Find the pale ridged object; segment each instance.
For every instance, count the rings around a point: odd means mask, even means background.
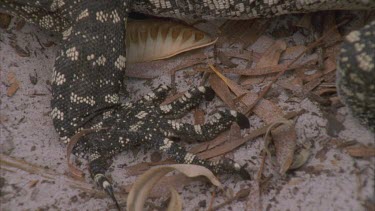
[[[172,22],[156,20],[134,20],[128,22],[127,27],[126,43],[127,47],[127,63],[137,63],[169,58],[183,52],[211,45],[216,42],[217,39],[213,39],[205,33],[195,28]]]

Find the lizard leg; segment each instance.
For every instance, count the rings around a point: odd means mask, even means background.
[[[209,101],[213,99],[214,95],[215,95],[213,90],[209,87],[204,86],[200,86],[200,87],[190,89],[189,91],[185,92],[183,96],[169,104],[160,106],[159,108],[160,108],[162,114],[166,118],[175,119],[180,117],[184,115],[190,110],[195,107],[201,102],[203,98]]]
[[[159,85],[158,87],[153,90],[149,93],[144,96],[133,105],[135,106],[146,105],[157,104],[161,103],[167,96],[167,95],[171,88],[169,86],[163,85]]]
[[[212,161],[204,160],[199,158],[195,155],[186,151],[186,149],[168,138],[161,136],[154,138],[151,144],[154,148],[162,151],[166,153],[178,163],[193,164],[200,165],[204,166],[216,173],[237,173],[245,179],[251,178],[247,171],[243,168],[237,163],[230,159],[222,159],[218,161]]]
[[[222,132],[228,129],[233,122],[235,122],[239,125],[241,129],[248,128],[250,127],[248,118],[244,115],[233,110],[223,110],[225,111],[220,111],[214,114],[212,119],[208,123],[200,125],[201,124],[193,125],[185,123],[179,123],[173,120],[167,120],[168,128],[171,130],[167,131],[179,137],[185,137],[189,139],[205,141],[207,140],[211,140]]]
[[[54,12],[49,11],[41,7],[33,6],[27,4],[23,4],[15,2],[9,3],[11,2],[4,1],[6,2],[0,5],[0,9],[4,9],[8,13],[13,16],[17,16],[22,18],[33,24],[37,25],[44,29],[55,32],[61,32],[68,28],[68,25],[70,25],[69,21],[61,16],[61,15]]]
[[[375,27],[375,21],[372,21],[360,30],[351,32],[346,38],[342,46],[338,62],[337,81],[337,85],[340,96],[353,114],[353,115],[359,119],[361,123],[368,126],[371,131],[375,132],[375,87],[374,83],[375,75]]]

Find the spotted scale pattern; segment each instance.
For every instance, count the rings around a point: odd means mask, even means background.
[[[361,29],[356,31],[352,31],[346,38],[341,49],[338,65],[339,71],[337,71],[337,84],[340,96],[348,106],[351,112],[358,117],[361,122],[374,132],[375,132],[375,21],[373,21]]]
[[[217,172],[240,171],[239,165],[232,161],[212,162],[199,159],[194,155],[189,153],[182,147],[171,140],[172,137],[177,137],[194,139],[199,140],[208,140],[215,137],[230,126],[232,122],[237,122],[241,128],[249,128],[248,118],[242,114],[232,110],[226,110],[218,112],[214,114],[212,120],[206,124],[200,125],[193,125],[186,123],[181,123],[174,119],[177,116],[171,116],[166,113],[164,107],[171,107],[172,111],[180,108],[175,106],[182,106],[186,112],[199,104],[202,99],[212,99],[214,93],[211,88],[202,86],[188,91],[183,96],[176,100],[178,104],[172,103],[161,106],[158,104],[165,99],[169,90],[168,86],[160,86],[136,102],[124,104],[119,108],[114,111],[116,117],[110,120],[113,124],[110,129],[103,131],[99,131],[86,137],[86,141],[79,146],[92,150],[90,161],[101,160],[105,160],[122,151],[138,145],[146,146],[163,151],[180,163],[190,163],[203,165]],[[104,120],[102,125],[108,125],[108,120]],[[82,149],[75,148],[79,151],[86,151]],[[186,95],[190,95],[190,98],[185,98]],[[101,171],[105,171],[107,169],[101,169]]]
[[[94,179],[114,199],[112,188],[103,173],[108,167],[107,160],[117,153],[127,148],[143,143],[152,143],[153,147],[166,152],[180,162],[201,164],[207,166],[217,172],[231,172],[240,169],[238,165],[231,161],[225,160],[214,163],[198,159],[170,140],[169,136],[190,136],[190,138],[205,140],[210,138],[226,128],[225,121],[239,121],[238,113],[228,112],[215,114],[212,121],[202,126],[179,123],[168,118],[178,117],[199,102],[193,93],[203,93],[192,90],[179,101],[163,107],[154,106],[161,99],[156,92],[133,104],[120,104],[119,99],[119,91],[123,87],[122,83],[126,61],[125,47],[126,17],[129,11],[139,12],[156,16],[193,19],[206,19],[223,18],[244,19],[262,17],[270,17],[278,15],[337,9],[375,9],[375,1],[371,0],[204,0],[114,0],[110,1],[100,0],[0,0],[0,9],[21,17],[46,29],[59,33],[61,37],[60,47],[52,73],[52,116],[55,128],[64,142],[68,142],[71,137],[84,128],[108,128],[110,129],[88,135],[74,148],[77,155],[86,155],[90,162],[90,171]],[[339,74],[338,88],[353,113],[373,130],[375,126],[374,115],[374,101],[373,82],[375,70],[373,60],[374,56],[373,37],[375,27],[372,22],[364,28],[349,35],[343,47],[339,63]],[[158,129],[148,124],[144,119],[149,117],[158,123]]]

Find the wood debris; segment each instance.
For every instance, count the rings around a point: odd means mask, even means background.
[[[7,76],[7,81],[9,85],[9,87],[7,89],[7,96],[10,97],[14,95],[20,87],[20,83],[17,79],[15,73],[11,72],[9,72]]]
[[[374,157],[375,155],[375,147],[361,146],[351,146],[344,149],[346,150],[346,151],[350,156],[355,157]]]
[[[5,29],[7,29],[8,28],[12,18],[13,17],[7,14],[1,13],[0,14],[0,28]]]
[[[296,148],[297,140],[297,136],[295,130],[294,125],[287,125],[283,125],[278,127],[271,131],[272,135],[273,143],[275,144],[276,154],[277,161],[280,167],[279,172],[283,176],[291,166],[293,162],[294,158],[294,153]]]

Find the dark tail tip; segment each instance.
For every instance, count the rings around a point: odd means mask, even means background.
[[[120,211],[121,209],[117,200],[114,194],[113,188],[111,183],[108,180],[103,174],[96,174],[94,177],[94,179],[97,183],[110,197],[114,202],[116,206],[117,210],[119,210]]]
[[[104,183],[103,186],[102,186],[105,191],[111,198],[114,202],[117,209],[119,211],[121,210],[120,206],[114,194],[114,192],[111,184],[108,185],[104,187]]]
[[[214,91],[211,87],[205,86],[206,91],[205,92],[205,100],[208,101],[212,101],[215,96],[215,92]]]
[[[238,125],[239,125],[241,129],[249,128],[250,127],[250,123],[248,118],[243,114],[241,113],[237,113],[236,121]]]
[[[250,175],[246,170],[245,167],[246,169],[246,165],[245,165],[243,166],[242,166],[238,173],[240,175],[242,179],[247,180],[251,180],[251,176]]]

